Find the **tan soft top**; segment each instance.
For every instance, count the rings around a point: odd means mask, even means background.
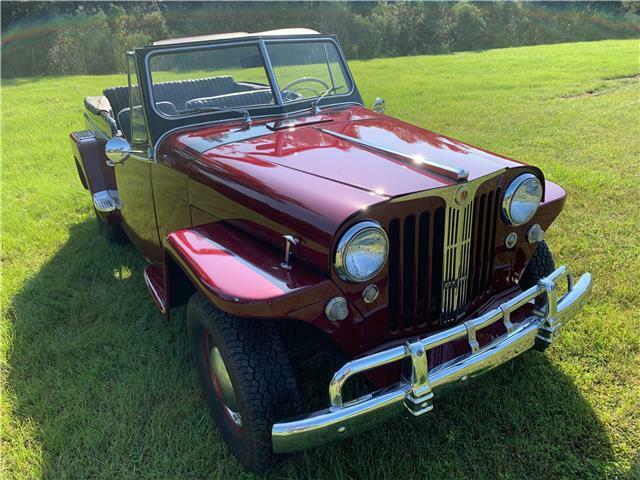
[[[188,43],[240,38],[258,36],[278,36],[299,35],[320,34],[317,31],[305,28],[287,28],[254,33],[242,32],[236,32],[187,37],[176,38],[172,39],[160,40],[153,43],[154,46]]]

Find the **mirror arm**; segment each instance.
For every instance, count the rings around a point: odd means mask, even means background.
[[[383,113],[385,110],[385,102],[383,98],[377,97],[373,104],[372,110],[377,113]]]

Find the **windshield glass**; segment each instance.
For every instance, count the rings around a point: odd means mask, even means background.
[[[351,87],[344,69],[337,49],[334,43],[326,41],[315,41],[298,43],[288,42],[267,44],[267,50],[284,103],[305,99],[313,99],[323,95],[328,96],[350,93]]]
[[[269,82],[263,58],[256,44],[239,46],[209,47],[193,50],[185,49],[154,53],[150,56],[148,65],[151,77],[153,100],[158,111],[166,116],[177,117],[201,112],[252,108],[276,104],[274,92]],[[335,43],[328,41],[308,41],[290,42],[267,42],[266,47],[283,103],[316,99],[349,93],[352,87]]]
[[[274,98],[258,47],[252,46],[237,46],[200,50],[175,51],[151,56],[149,63],[153,92],[153,98],[158,110],[168,116],[178,116],[204,110],[208,108],[238,108],[274,104]]]

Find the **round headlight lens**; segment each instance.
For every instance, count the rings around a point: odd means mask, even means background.
[[[375,221],[365,221],[355,225],[346,231],[338,245],[335,258],[335,267],[338,274],[343,280],[358,282],[369,280],[379,273],[386,261],[388,254],[388,239],[386,233]]]
[[[542,185],[535,175],[528,173],[516,177],[511,183],[507,189],[504,196],[502,208],[505,219],[508,224],[516,226],[521,225],[532,219],[538,208],[542,197]]]

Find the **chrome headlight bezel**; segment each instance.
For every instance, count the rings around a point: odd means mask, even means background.
[[[504,220],[508,225],[515,226],[520,226],[530,221],[534,217],[537,212],[542,199],[543,189],[540,181],[533,173],[525,173],[518,176],[510,183],[505,192],[502,203],[502,212]],[[527,182],[532,180],[535,180],[539,186],[540,194],[537,204],[529,217],[522,221],[517,221],[513,218],[512,209],[512,203],[515,196],[519,189]]]
[[[342,236],[336,248],[334,263],[334,267],[337,274],[342,280],[353,283],[358,283],[365,282],[375,277],[384,267],[387,261],[389,252],[389,240],[386,232],[379,223],[371,220],[364,220],[350,227]],[[358,278],[354,276],[349,272],[345,261],[350,245],[358,238],[362,235],[371,231],[374,230],[383,237],[385,244],[384,258],[377,269],[365,277]]]

